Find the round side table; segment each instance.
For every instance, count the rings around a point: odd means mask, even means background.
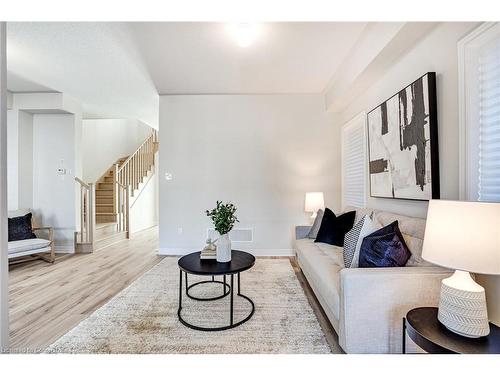
[[[200,252],[191,253],[179,259],[178,264],[180,270],[179,291],[178,317],[181,323],[192,329],[204,331],[220,331],[236,327],[246,322],[253,316],[255,309],[253,301],[248,297],[241,293],[241,286],[240,273],[249,269],[255,264],[255,256],[243,251],[232,250],[231,262],[221,263],[210,260],[200,260]],[[230,308],[229,325],[216,327],[203,327],[190,323],[183,319],[181,314],[182,306],[183,284],[183,272],[185,277],[185,293],[187,297],[197,301],[211,301],[224,298],[230,294]],[[238,322],[234,322],[234,290],[233,286],[234,282],[234,275],[237,275],[237,296],[247,300],[251,305],[251,311],[247,316]],[[223,289],[220,295],[205,298],[195,297],[190,294],[190,290],[197,285],[211,283],[221,284]],[[206,276],[210,276],[211,279],[195,283],[191,285],[188,284],[188,274],[192,274]],[[223,276],[223,281],[215,280],[215,276]],[[230,285],[226,281],[226,276],[230,276]]]
[[[406,344],[405,333],[420,347],[428,353],[437,354],[500,354],[500,327],[490,323],[490,333],[488,336],[479,338],[469,338],[453,333],[438,321],[438,309],[435,307],[419,307],[409,311],[403,319],[402,350],[404,355],[406,352]]]

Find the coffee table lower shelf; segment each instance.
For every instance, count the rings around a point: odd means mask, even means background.
[[[237,296],[247,300],[251,305],[251,311],[245,318],[237,322],[234,322],[234,274],[229,275],[230,279],[230,285],[226,281],[226,275],[223,275],[223,281],[214,280],[216,279],[213,275],[210,280],[198,282],[191,285],[188,284],[188,273],[180,269],[179,286],[179,301],[177,314],[180,322],[187,327],[195,330],[204,331],[221,331],[234,328],[248,321],[253,316],[255,309],[254,302],[247,296],[241,293],[240,284],[240,272],[237,273],[237,289],[238,287]],[[212,301],[220,299],[230,295],[230,313],[229,320],[230,324],[228,325],[216,327],[203,327],[190,323],[183,319],[181,312],[182,308],[183,282],[183,272],[185,277],[185,293],[187,297],[197,301]],[[210,283],[222,284],[223,288],[223,293],[218,296],[203,298],[192,296],[189,292],[194,286]]]

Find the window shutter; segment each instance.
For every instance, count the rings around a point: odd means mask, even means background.
[[[500,202],[500,39],[496,39],[480,52],[478,67],[479,71],[479,139],[478,200]]]
[[[343,207],[350,206],[365,208],[365,203],[366,158],[365,151],[366,146],[365,133],[366,115],[362,113],[345,125],[342,129],[342,201]]]

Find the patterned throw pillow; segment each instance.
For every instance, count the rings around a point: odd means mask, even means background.
[[[316,239],[319,229],[320,228],[324,213],[325,212],[321,209],[320,208],[317,212],[317,215],[311,228],[307,236],[310,239]]]
[[[381,228],[380,224],[372,219],[373,213],[369,214],[371,215],[366,215],[359,221],[355,225],[351,231],[346,234],[343,252],[344,258],[344,263],[345,267],[350,268],[358,268],[360,249],[363,239],[367,236]]]
[[[350,231],[346,233],[344,241],[343,254],[344,264],[346,268],[350,268],[355,252],[356,248],[363,225],[365,221],[366,215],[360,220],[358,221]]]

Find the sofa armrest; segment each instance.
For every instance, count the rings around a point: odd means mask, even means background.
[[[51,227],[33,227],[32,230],[33,232],[38,231],[47,231],[48,235],[48,239],[49,241],[53,241],[53,228]]]
[[[296,226],[295,229],[295,239],[297,240],[307,238],[307,236],[311,228],[311,226]]]
[[[439,267],[431,266],[427,267],[364,268],[342,269],[340,273],[340,294],[341,304],[339,324],[339,341],[342,348],[348,353],[401,353],[402,347],[402,319],[410,309],[421,306],[437,306],[440,294],[441,280],[451,275],[452,271]]]

